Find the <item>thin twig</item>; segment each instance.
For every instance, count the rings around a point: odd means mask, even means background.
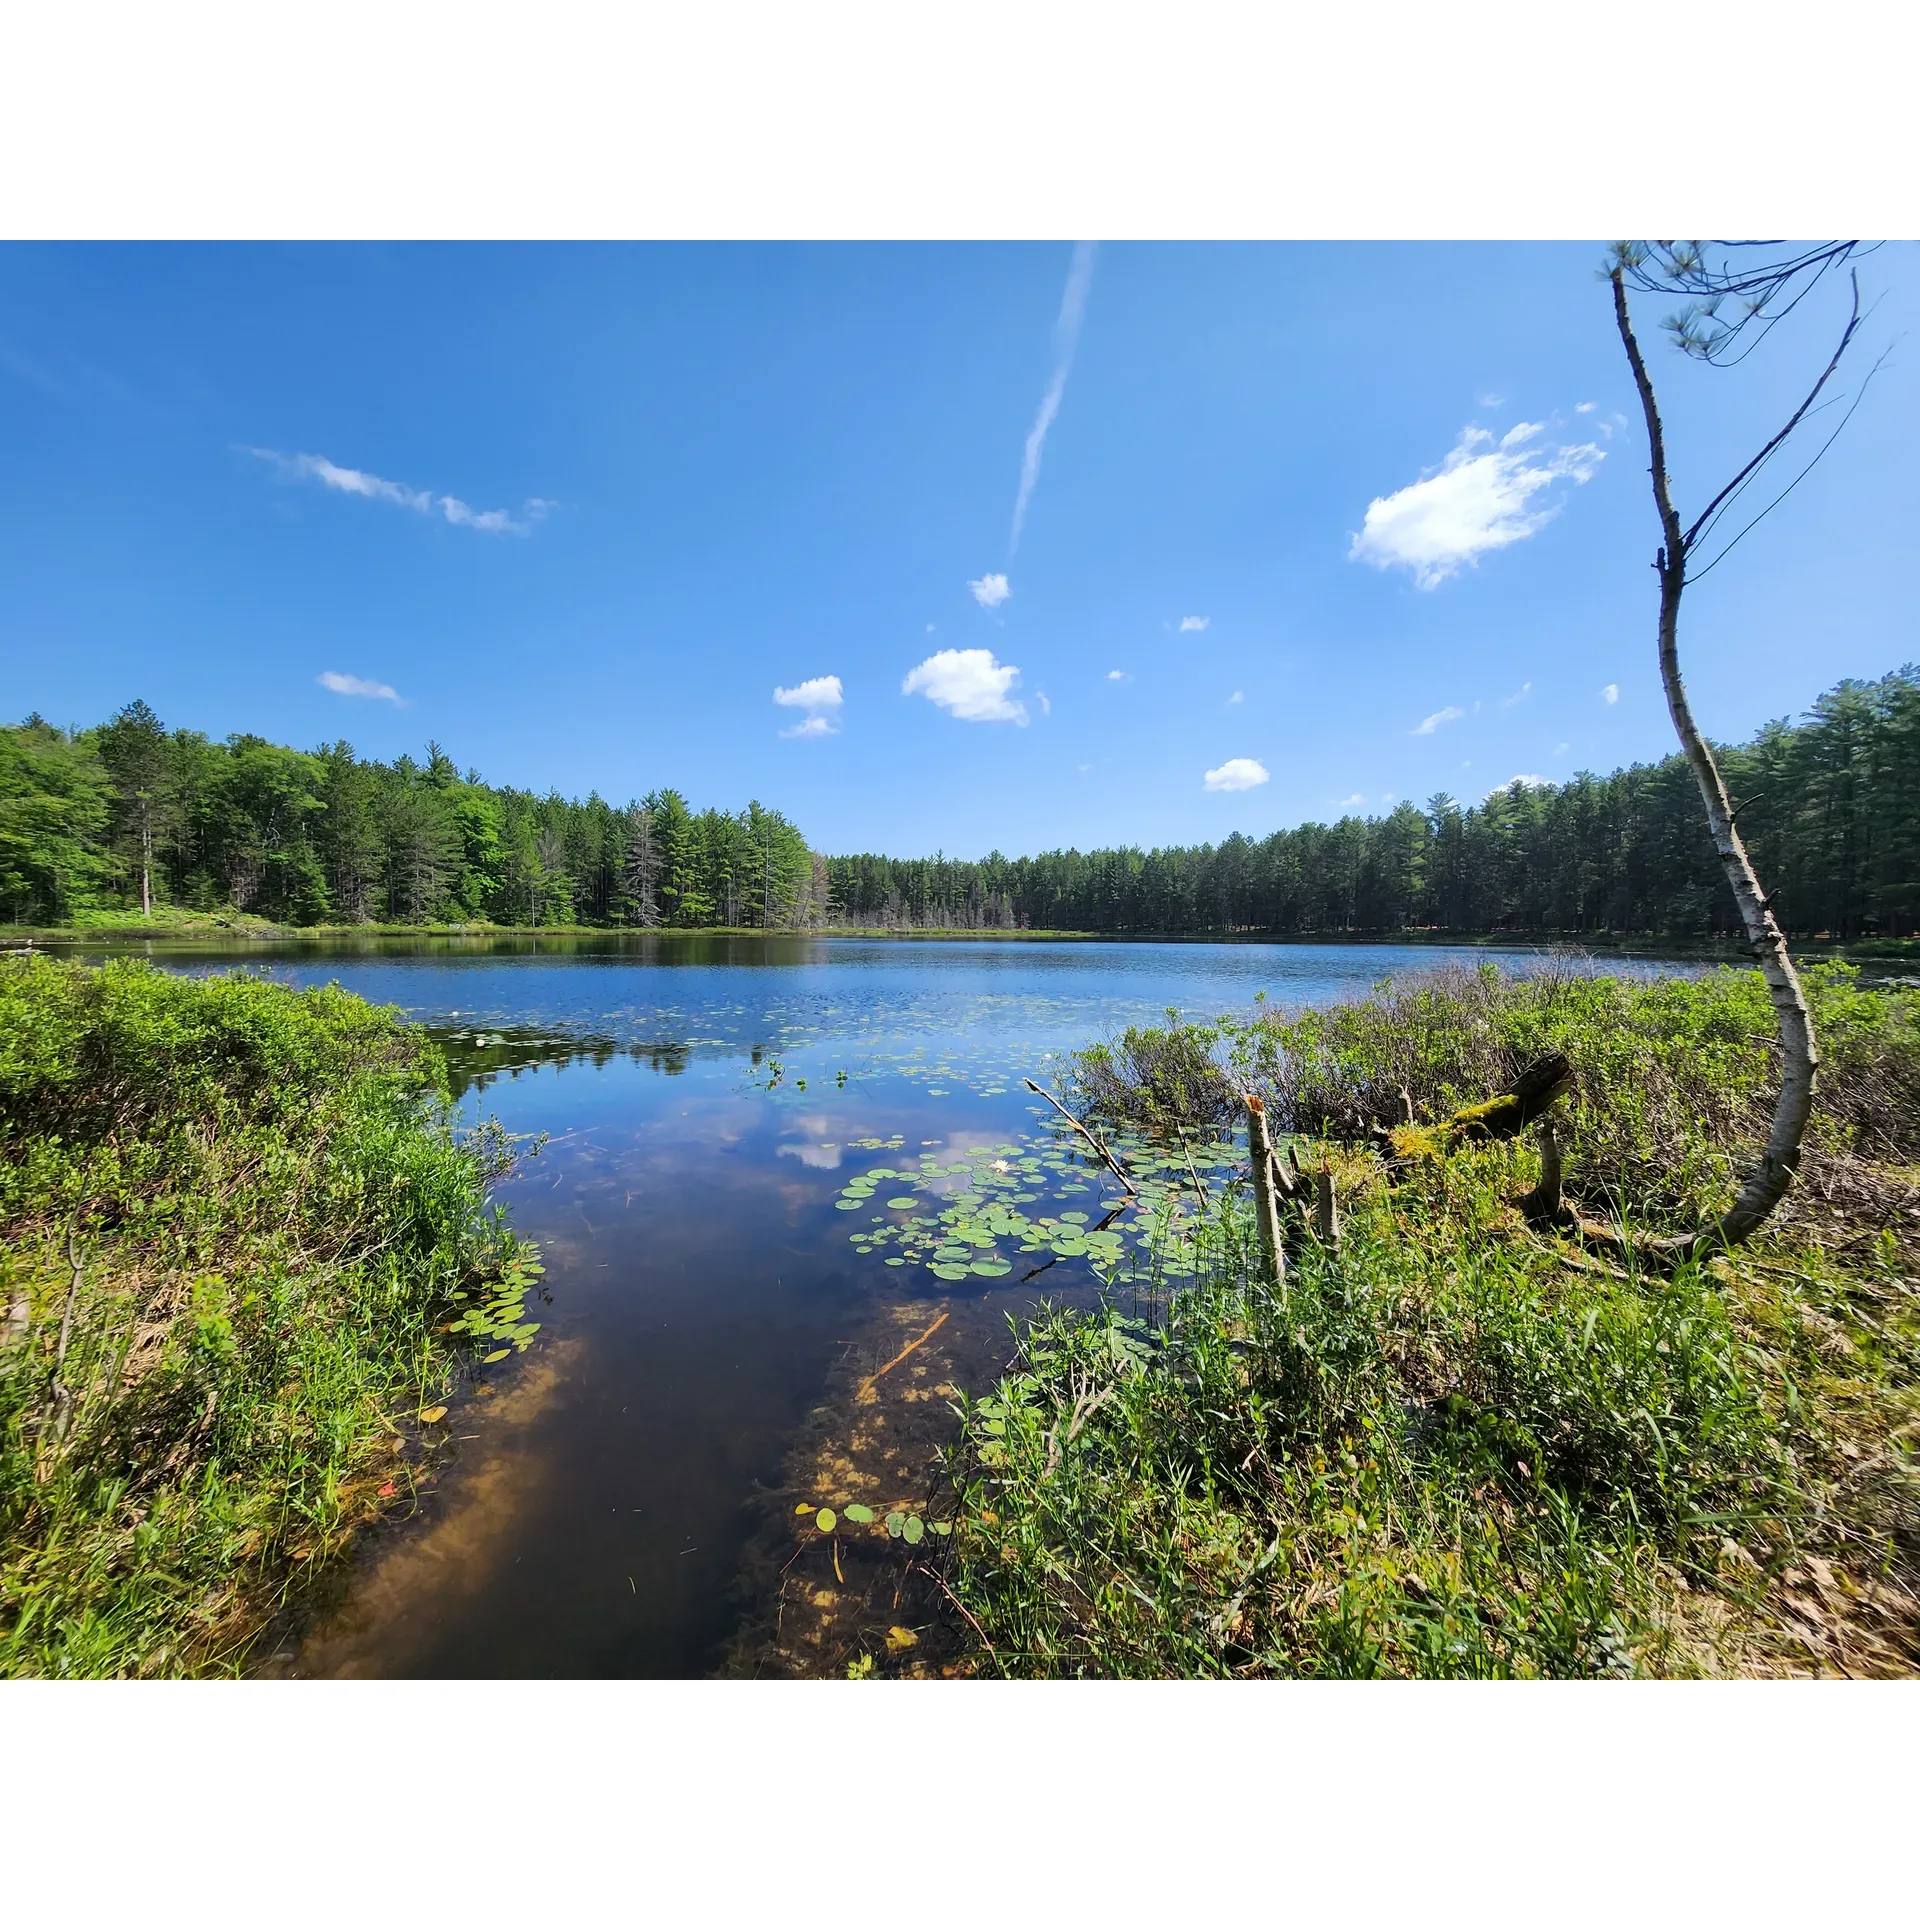
[[[969,1622],[989,1654],[997,1659],[997,1652],[976,1617],[937,1571],[930,1566],[925,1569],[927,1576],[935,1582]]]

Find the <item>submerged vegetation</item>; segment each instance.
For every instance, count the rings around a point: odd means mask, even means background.
[[[495,1363],[533,1335],[521,1302],[539,1264],[484,1199],[512,1152],[497,1128],[454,1132],[441,1057],[425,1036],[337,987],[299,992],[244,975],[194,981],[121,960],[96,969],[18,956],[0,963],[0,1280],[9,1308],[0,1341],[0,1673],[86,1676],[232,1670],[283,1601],[348,1541],[356,1524],[406,1494],[415,1472],[407,1438],[433,1426],[463,1358]]]
[[[1080,1058],[1077,1083],[1087,1109],[1125,1126],[1221,1141],[1254,1092],[1308,1166],[1329,1172],[1339,1207],[1296,1226],[1281,1273],[1264,1260],[1244,1183],[1194,1194],[1187,1234],[1196,1281],[1153,1312],[1117,1285],[1102,1312],[1040,1314],[1021,1331],[1019,1361],[993,1393],[969,1403],[954,1463],[958,1521],[947,1574],[979,1671],[1032,1675],[1533,1675],[1913,1673],[1920,1658],[1920,1025],[1912,991],[1870,992],[1843,966],[1807,975],[1826,1066],[1799,1180],[1764,1232],[1743,1247],[1662,1270],[1594,1259],[1515,1206],[1542,1173],[1537,1135],[1492,1140],[1434,1124],[1501,1089],[1531,1059],[1564,1052],[1576,1078],[1556,1112],[1568,1197],[1635,1230],[1682,1231],[1723,1207],[1765,1133],[1777,1039],[1763,982],[1749,971],[1649,984],[1551,969],[1514,981],[1482,968],[1397,983],[1346,1007],[1131,1033]],[[1441,1136],[1441,1151],[1403,1157],[1391,1137],[1411,1125]]]

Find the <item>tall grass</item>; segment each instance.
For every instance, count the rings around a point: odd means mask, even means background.
[[[1920,1077],[1910,996],[1865,993],[1843,969],[1815,969],[1815,1003],[1830,1064],[1808,1180],[1774,1230],[1734,1256],[1656,1276],[1583,1263],[1521,1221],[1510,1203],[1539,1173],[1528,1142],[1472,1143],[1397,1176],[1354,1133],[1486,1096],[1532,1053],[1565,1050],[1577,1064],[1569,1164],[1595,1204],[1650,1221],[1709,1204],[1765,1123],[1771,1012],[1743,975],[1658,983],[1463,972],[1392,988],[1342,1009],[1127,1038],[1080,1061],[1081,1089],[1134,1124],[1255,1087],[1334,1169],[1346,1216],[1337,1248],[1303,1234],[1281,1284],[1257,1267],[1244,1191],[1220,1195],[1201,1230],[1203,1280],[1152,1321],[1127,1311],[1125,1288],[1098,1314],[1043,1314],[1022,1335],[1019,1363],[992,1395],[970,1404],[954,1465],[962,1513],[953,1576],[982,1669],[1016,1674],[1557,1676],[1795,1671],[1910,1672],[1920,1665],[1920,1364],[1920,1179],[1911,1163]]]
[[[253,977],[183,980],[130,960],[90,969],[36,957],[0,962],[0,1276],[11,1310],[0,1358],[0,1674],[173,1674],[233,1668],[286,1591],[341,1548],[395,1466],[396,1415],[442,1394],[458,1352],[442,1332],[460,1301],[513,1267],[521,1252],[484,1192],[510,1155],[498,1132],[455,1135],[439,1055],[394,1016],[333,987],[298,993]]]

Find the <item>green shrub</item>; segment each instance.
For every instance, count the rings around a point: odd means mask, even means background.
[[[1098,1313],[1042,1312],[1020,1334],[1020,1360],[990,1396],[968,1404],[953,1467],[960,1512],[952,1580],[981,1666],[1008,1674],[1539,1676],[1824,1670],[1908,1673],[1920,1667],[1919,1236],[1875,1227],[1868,1202],[1916,1206],[1912,1151],[1919,1088],[1911,994],[1864,992],[1847,968],[1816,967],[1808,979],[1826,1064],[1808,1190],[1752,1245],[1668,1275],[1609,1269],[1524,1226],[1510,1202],[1539,1176],[1529,1141],[1467,1143],[1391,1178],[1378,1152],[1329,1137],[1482,1099],[1532,1057],[1559,1050],[1576,1062],[1569,1167],[1631,1219],[1704,1212],[1764,1134],[1774,1069],[1771,1010],[1757,975],[1634,983],[1555,970],[1516,981],[1479,969],[1383,988],[1361,1004],[1213,1026],[1203,1051],[1144,1032],[1080,1062],[1082,1092],[1118,1095],[1122,1112],[1191,1111],[1197,1084],[1257,1090],[1334,1170],[1346,1217],[1337,1249],[1301,1229],[1282,1285],[1257,1266],[1244,1183],[1214,1197],[1195,1234],[1200,1282],[1159,1312],[1121,1283]]]
[[[297,992],[252,976],[183,979],[130,960],[91,969],[37,957],[0,963],[0,1273],[15,1314],[0,1368],[0,1673],[186,1672],[238,1659],[298,1567],[309,1571],[343,1544],[364,1506],[352,1484],[378,1445],[390,1448],[396,1408],[443,1390],[457,1350],[436,1333],[478,1287],[512,1284],[528,1263],[484,1191],[510,1157],[498,1132],[456,1136],[438,1052],[396,1017],[334,987]]]

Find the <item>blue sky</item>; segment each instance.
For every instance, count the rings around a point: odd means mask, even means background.
[[[0,250],[0,648],[7,712],[87,724],[139,694],[170,723],[309,745],[341,736],[383,758],[434,739],[492,781],[623,799],[671,783],[698,805],[778,804],[824,849],[960,853],[1208,839],[1621,763],[1669,750],[1652,646],[1654,528],[1639,424],[1592,245],[1060,245],[990,246],[13,246]],[[1842,675],[1876,676],[1914,657],[1915,355],[1906,341],[1827,460],[1690,600],[1683,647],[1700,716],[1722,738],[1796,711]],[[1740,371],[1702,371],[1667,350],[1643,301],[1684,499],[1701,500],[1774,424],[1829,350],[1835,313],[1806,308]],[[1854,378],[1914,319],[1914,250],[1889,246],[1862,266],[1875,308]]]

